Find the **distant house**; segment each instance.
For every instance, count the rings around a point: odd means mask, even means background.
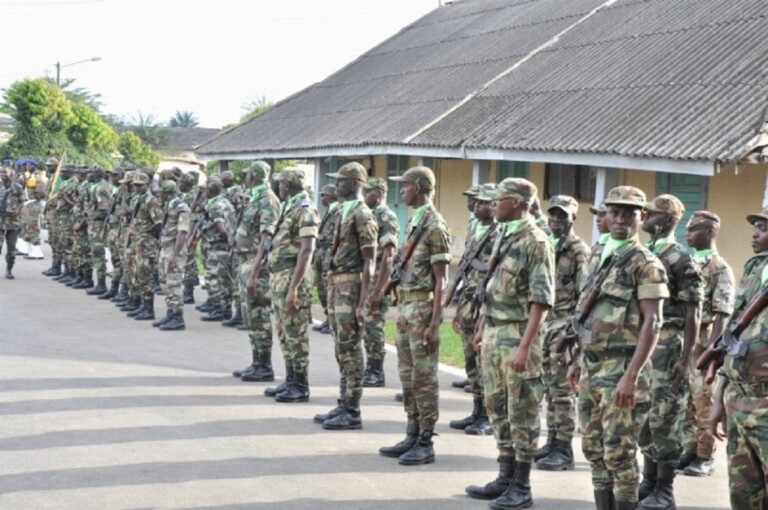
[[[471,184],[523,175],[537,184],[543,199],[562,192],[576,197],[582,206],[575,230],[588,239],[592,230],[588,204],[601,202],[607,190],[618,184],[638,185],[650,196],[666,191],[683,199],[689,214],[704,207],[718,212],[727,226],[721,233],[721,250],[737,269],[750,254],[747,213],[761,210],[768,194],[766,151],[768,144],[768,24],[764,0],[542,0],[523,2],[508,0],[461,0],[436,9],[319,83],[313,84],[251,120],[223,132],[198,147],[197,154],[203,159],[308,158],[317,161],[316,188],[325,183],[327,173],[348,159],[361,161],[377,176],[394,176],[419,163],[434,168],[438,182],[436,204],[453,230],[457,254],[466,234],[467,214],[460,193]],[[388,199],[404,223],[407,214],[393,182]]]
[[[197,128],[169,127],[170,138],[167,147],[158,149],[158,152],[162,158],[157,170],[162,170],[167,168],[178,167],[184,170],[199,170],[205,166],[205,162],[198,158],[195,151],[198,146],[218,133],[219,129],[205,128]]]

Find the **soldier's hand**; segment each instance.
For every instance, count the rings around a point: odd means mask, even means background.
[[[168,271],[172,271],[176,270],[177,266],[177,259],[175,256],[171,256],[168,261]]]
[[[727,419],[723,399],[723,392],[718,388],[712,398],[712,406],[709,417],[708,419],[711,433],[717,440],[722,441],[727,438]]]
[[[381,303],[382,297],[380,291],[375,291],[369,296],[368,303],[369,313],[378,313]]]
[[[567,376],[569,384],[571,389],[574,394],[578,394],[578,390],[580,377],[581,373],[581,369],[578,363],[574,361],[568,368],[567,372]]]
[[[682,383],[687,372],[687,365],[685,360],[681,359],[675,363],[671,369],[670,374],[670,384],[672,391],[676,393],[679,389],[681,384]]]
[[[473,344],[473,348],[475,352],[480,352],[482,348],[482,332],[478,331],[477,331],[474,336],[472,344]]]
[[[426,329],[424,333],[423,344],[426,352],[431,355],[436,352],[437,346],[439,340],[438,329],[439,326],[435,326],[434,324],[430,324]]]
[[[365,303],[360,303],[356,308],[355,313],[357,326],[359,330],[363,329],[365,321]]]
[[[286,307],[288,311],[297,312],[298,310],[298,298],[296,289],[289,289],[286,298]]]
[[[517,349],[515,355],[510,363],[510,367],[513,371],[518,372],[524,372],[527,368],[530,352],[529,347],[520,345]]]
[[[457,313],[455,314],[451,324],[452,325],[452,329],[458,334],[462,333],[461,332],[458,310],[457,309]]]
[[[256,294],[256,282],[255,278],[251,277],[250,276],[246,285],[246,288],[248,296],[254,297]]]
[[[637,381],[625,374],[620,380],[616,388],[615,403],[618,407],[625,408],[635,408],[635,398],[637,387]]]

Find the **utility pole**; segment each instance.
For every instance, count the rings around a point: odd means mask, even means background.
[[[67,67],[83,63],[90,62],[94,62],[101,61],[101,57],[93,57],[93,58],[65,64],[61,64],[59,60],[55,63],[56,73],[56,84],[60,89],[61,73],[61,67]]]

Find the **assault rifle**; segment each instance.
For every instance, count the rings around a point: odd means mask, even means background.
[[[460,284],[465,281],[472,263],[479,255],[492,238],[496,231],[498,224],[494,222],[488,229],[484,236],[475,244],[474,249],[466,251],[459,264],[455,277],[447,291],[444,303],[446,307],[452,302],[455,294]]]
[[[111,205],[106,217],[104,223],[101,234],[102,241],[106,239],[109,226],[110,220],[116,212],[117,205],[120,200],[119,199],[122,192],[120,189],[113,197]]]
[[[747,345],[740,341],[738,337],[754,320],[759,313],[768,305],[768,286],[764,286],[752,299],[747,305],[735,321],[731,322],[730,327],[715,340],[706,349],[698,358],[696,368],[702,371],[706,370],[706,378],[709,382],[713,381],[717,370],[723,365],[726,354],[742,357],[746,354]]]
[[[470,313],[472,320],[476,322],[479,320],[481,311],[487,295],[486,289],[488,284],[494,276],[498,268],[504,260],[512,247],[512,243],[510,242],[505,247],[503,251],[492,256],[489,262],[489,269],[481,285],[478,286],[473,297],[470,309]]]
[[[573,223],[569,222],[566,227],[555,248],[555,262],[557,262],[561,254],[564,250],[566,242],[569,236],[572,229]]]
[[[209,218],[207,211],[203,211],[202,215],[196,222],[192,230],[191,234],[187,237],[186,244],[187,249],[190,250],[194,247],[199,240],[203,233],[209,226],[210,223]]]
[[[427,212],[424,216],[419,224],[411,233],[406,243],[397,253],[394,259],[389,278],[382,292],[383,296],[393,295],[393,304],[397,304],[397,297],[395,291],[397,287],[402,281],[406,265],[412,256],[416,246],[425,232],[432,217],[431,212]]]

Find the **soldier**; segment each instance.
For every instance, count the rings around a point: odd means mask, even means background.
[[[28,254],[23,258],[31,260],[42,260],[44,256],[40,246],[41,240],[41,228],[40,224],[43,208],[43,194],[34,187],[27,190],[28,199],[22,208],[21,219],[24,241],[28,243]]]
[[[333,312],[330,316],[340,377],[340,394],[337,407],[326,414],[315,417],[315,422],[321,422],[324,429],[335,430],[362,429],[360,402],[362,394],[364,371],[364,358],[362,344],[365,316],[365,309],[373,271],[378,234],[378,228],[372,213],[363,200],[362,190],[367,178],[367,170],[355,161],[342,166],[337,173],[330,173],[328,177],[337,179],[337,195],[340,200],[341,215],[330,252],[330,267],[329,278],[332,283],[332,300]]]
[[[123,274],[122,261],[123,254],[122,247],[119,242],[122,225],[118,209],[121,201],[121,195],[122,191],[119,182],[124,177],[124,171],[121,167],[106,170],[107,181],[109,186],[109,204],[105,221],[106,225],[101,235],[109,250],[112,267],[111,285],[109,290],[97,298],[101,300],[108,300],[116,297],[119,293],[120,285]]]
[[[389,296],[383,296],[380,301],[375,301],[375,296],[380,296],[389,276],[393,257],[397,248],[399,231],[399,224],[396,214],[386,205],[386,199],[388,188],[386,180],[379,178],[370,178],[363,188],[366,205],[372,210],[378,227],[377,252],[377,259],[375,263],[371,290],[369,294],[369,305],[365,319],[364,342],[367,360],[363,383],[363,387],[381,387],[385,385],[384,361],[386,353],[384,337],[384,329],[385,317],[389,307]]]
[[[261,246],[270,242],[277,226],[280,215],[280,201],[271,189],[269,182],[271,167],[265,161],[255,161],[247,173],[247,179],[252,183],[251,198],[243,212],[242,218],[235,232],[233,241],[235,254],[238,260],[238,286],[243,319],[247,328],[252,352],[252,363],[242,370],[234,370],[233,375],[247,382],[266,382],[275,380],[272,362],[273,333],[271,315],[271,301],[268,265],[259,260],[258,273],[254,272],[257,264],[256,256]]]
[[[47,183],[43,198],[46,202],[43,213],[45,227],[47,230],[47,241],[51,247],[52,255],[52,266],[41,274],[48,276],[61,276],[62,256],[60,249],[61,244],[58,239],[61,234],[56,225],[56,201],[58,193],[64,181],[61,176],[61,171],[56,179],[55,172],[59,165],[58,159],[54,158],[49,158],[46,162],[45,166],[48,177]]]
[[[475,344],[481,351],[486,406],[499,450],[500,475],[497,479],[483,486],[468,486],[466,492],[471,498],[492,499],[489,505],[493,509],[524,508],[532,505],[530,473],[539,433],[539,407],[544,390],[541,378],[542,348],[540,332],[548,312],[555,302],[555,263],[552,245],[529,212],[537,193],[536,185],[524,179],[508,178],[499,183],[495,198],[497,221],[506,223],[495,243],[486,280],[482,283],[486,297],[482,301],[482,316],[475,335]],[[520,261],[525,261],[524,272]]]
[[[648,215],[643,224],[643,230],[653,235],[648,246],[662,262],[668,277],[669,297],[663,306],[663,322],[658,343],[651,357],[651,408],[640,435],[639,444],[644,454],[643,480],[639,488],[640,507],[650,509],[667,509],[675,506],[673,483],[682,448],[682,439],[680,423],[686,400],[686,379],[692,351],[699,332],[701,316],[701,304],[704,298],[704,283],[699,266],[692,259],[685,248],[676,243],[675,230],[684,213],[684,205],[673,195],[659,195],[648,204]]]
[[[546,411],[549,451],[545,447],[536,453],[536,468],[544,470],[556,471],[573,469],[574,461],[571,443],[575,429],[575,420],[574,393],[570,387],[567,375],[567,365],[555,352],[555,345],[557,338],[569,324],[588,276],[588,263],[591,255],[589,247],[573,230],[573,224],[577,217],[578,203],[574,198],[562,194],[550,198],[548,210],[548,227],[552,233],[550,238],[555,248],[556,278],[555,305],[547,317],[543,353],[543,368],[547,404]]]
[[[114,301],[118,308],[129,313],[138,312],[141,308],[141,298],[138,292],[136,280],[136,261],[134,255],[134,249],[136,233],[136,228],[134,220],[139,204],[139,196],[132,188],[132,183],[139,170],[127,170],[123,179],[119,181],[121,188],[121,201],[119,209],[123,227],[121,231],[119,240],[122,251],[123,279],[125,291],[123,296],[117,295]]]
[[[199,218],[199,202],[195,203],[198,192],[195,188],[198,183],[199,177],[199,173],[195,171],[190,171],[182,175],[179,181],[179,188],[182,200],[190,207],[191,215],[191,225],[195,225]],[[183,304],[194,304],[194,287],[200,284],[197,265],[197,243],[188,249],[188,254],[184,269],[183,296]]]
[[[283,353],[286,369],[286,378],[283,384],[265,390],[265,396],[274,396],[276,401],[285,403],[306,402],[310,396],[308,378],[309,349],[308,324],[310,313],[312,281],[309,272],[318,231],[319,217],[305,190],[305,174],[300,168],[289,167],[282,170],[278,176],[280,198],[283,202],[281,213],[268,256],[273,313],[276,323],[276,329]],[[263,260],[267,246],[263,242],[257,254],[257,265]],[[254,271],[257,275],[261,268],[257,266]]]
[[[596,264],[599,263],[602,253],[604,247],[611,235],[607,223],[607,210],[605,204],[603,203],[596,207],[592,205],[589,210],[594,216],[595,225],[599,235],[598,240],[591,246],[591,255],[589,263],[589,267],[591,268],[596,267]],[[594,271],[590,269],[590,273]]]
[[[141,300],[141,306],[135,314],[128,312],[135,320],[154,320],[154,293],[153,276],[157,268],[159,247],[158,240],[162,226],[163,213],[160,203],[150,188],[150,176],[143,172],[136,172],[131,183],[132,188],[137,197],[134,207],[133,222],[135,229],[135,239],[132,247],[133,251],[136,291]]]
[[[11,280],[15,278],[12,272],[15,263],[16,251],[16,243],[21,225],[20,220],[21,211],[24,204],[24,196],[22,186],[12,180],[12,170],[6,167],[2,172],[0,186],[0,251],[2,248],[2,241],[4,238],[6,245],[6,267],[5,278]]]
[[[400,264],[393,268],[393,275],[399,274],[397,335],[398,369],[403,391],[403,401],[407,419],[406,438],[394,446],[379,448],[381,456],[398,458],[401,465],[415,465],[433,463],[435,458],[433,444],[434,427],[439,417],[437,372],[439,343],[439,328],[443,318],[443,296],[450,260],[450,237],[443,218],[431,202],[435,187],[435,178],[432,170],[426,167],[413,167],[399,177],[389,177],[394,181],[401,182],[401,194],[404,204],[413,209],[408,228],[408,238],[405,246],[401,249]],[[408,250],[412,255],[405,261],[401,255]],[[379,301],[384,295],[377,295]]]
[[[223,194],[233,206],[235,213],[235,231],[242,220],[244,210],[247,204],[248,200],[243,187],[235,182],[235,174],[231,171],[223,171],[220,176],[224,190]],[[232,282],[230,293],[229,302],[234,304],[234,314],[228,319],[223,320],[221,325],[227,327],[237,327],[243,325],[242,309],[238,284],[238,274],[239,264],[233,252],[230,258],[230,279]]]
[[[93,182],[90,192],[90,202],[88,222],[88,235],[91,253],[91,264],[97,275],[97,285],[87,289],[85,294],[98,296],[107,293],[106,280],[107,265],[106,260],[106,249],[104,237],[106,223],[112,199],[112,183],[104,179],[104,171],[100,166],[94,166],[91,173]]]
[[[73,237],[72,259],[78,276],[75,280],[65,285],[74,289],[85,289],[93,287],[92,272],[90,261],[90,251],[89,246],[87,209],[89,204],[90,182],[88,167],[82,165],[77,167],[77,177],[78,183],[76,188],[75,199],[72,212],[73,218],[73,225],[72,229]]]
[[[160,190],[164,211],[160,241],[159,263],[160,269],[160,280],[164,295],[167,309],[165,317],[153,322],[152,326],[164,331],[184,330],[185,326],[183,315],[183,299],[182,292],[183,270],[185,266],[187,254],[186,239],[191,227],[189,206],[178,196],[178,186],[174,180],[166,179],[161,184]]]
[[[73,177],[74,169],[73,165],[63,165],[60,174],[60,180],[54,188],[53,192],[56,197],[55,206],[55,222],[50,228],[58,232],[56,239],[62,263],[65,270],[52,278],[60,283],[66,283],[75,278],[75,270],[72,259],[72,210],[76,197],[77,179]]]
[[[721,440],[727,437],[728,469],[731,509],[764,509],[768,507],[768,433],[768,415],[766,403],[768,399],[768,310],[766,296],[766,286],[768,279],[768,208],[759,213],[747,215],[747,221],[753,225],[752,248],[755,255],[746,262],[735,300],[734,312],[727,328],[730,333],[736,330],[737,334],[727,334],[727,351],[713,399],[713,407],[710,420],[711,429],[716,438]]]
[[[476,319],[473,309],[473,300],[478,286],[482,285],[488,270],[488,264],[498,232],[497,224],[494,217],[492,202],[495,196],[496,185],[487,184],[481,187],[474,199],[474,216],[476,220],[462,259],[462,264],[468,264],[466,273],[455,277],[462,279],[464,286],[458,291],[456,311],[452,324],[453,329],[461,335],[464,351],[465,369],[473,397],[473,412],[466,418],[449,422],[451,428],[462,430],[471,435],[488,435],[493,433],[484,402],[483,380],[480,365],[480,355],[474,348],[473,340],[475,335]]]
[[[335,220],[337,213],[337,203],[336,186],[328,184],[322,187],[320,195],[321,202],[326,210],[319,227],[317,245],[313,259],[313,274],[319,300],[327,319],[322,324],[313,327],[313,330],[327,334],[331,332],[328,315],[329,311],[327,280],[327,255],[333,241]]]
[[[605,201],[607,223],[611,234],[581,296],[576,311],[578,330],[583,345],[579,363],[569,373],[571,385],[579,388],[578,404],[583,453],[591,466],[595,500],[598,510],[625,510],[637,508],[638,492],[637,435],[647,413],[648,377],[645,367],[657,342],[662,318],[662,302],[669,294],[665,269],[660,261],[638,241],[638,231],[645,217],[646,195],[640,190],[629,185],[611,189]]]
[[[218,322],[232,318],[231,290],[233,285],[228,240],[230,235],[234,233],[235,227],[235,209],[223,193],[223,185],[220,178],[213,176],[207,180],[206,191],[208,202],[205,211],[207,222],[203,231],[207,253],[205,264],[206,283],[208,288],[209,313],[201,318],[203,321]]]
[[[537,196],[534,201],[531,205],[530,213],[534,218],[536,225],[545,232],[548,236],[551,235],[551,232],[548,225],[548,218],[542,213],[541,202]]]
[[[735,288],[735,279],[731,266],[718,254],[716,240],[720,227],[720,218],[714,213],[707,211],[696,211],[687,224],[687,244],[694,249],[693,260],[700,266],[705,285],[705,293],[699,334],[689,363],[688,378],[689,393],[684,430],[684,456],[692,454],[696,458],[682,471],[687,476],[708,476],[713,470],[714,437],[711,433],[709,425],[709,416],[712,405],[712,381],[707,381],[706,375],[697,370],[695,362],[709,344],[715,341],[723,332],[729,317],[733,312]]]

